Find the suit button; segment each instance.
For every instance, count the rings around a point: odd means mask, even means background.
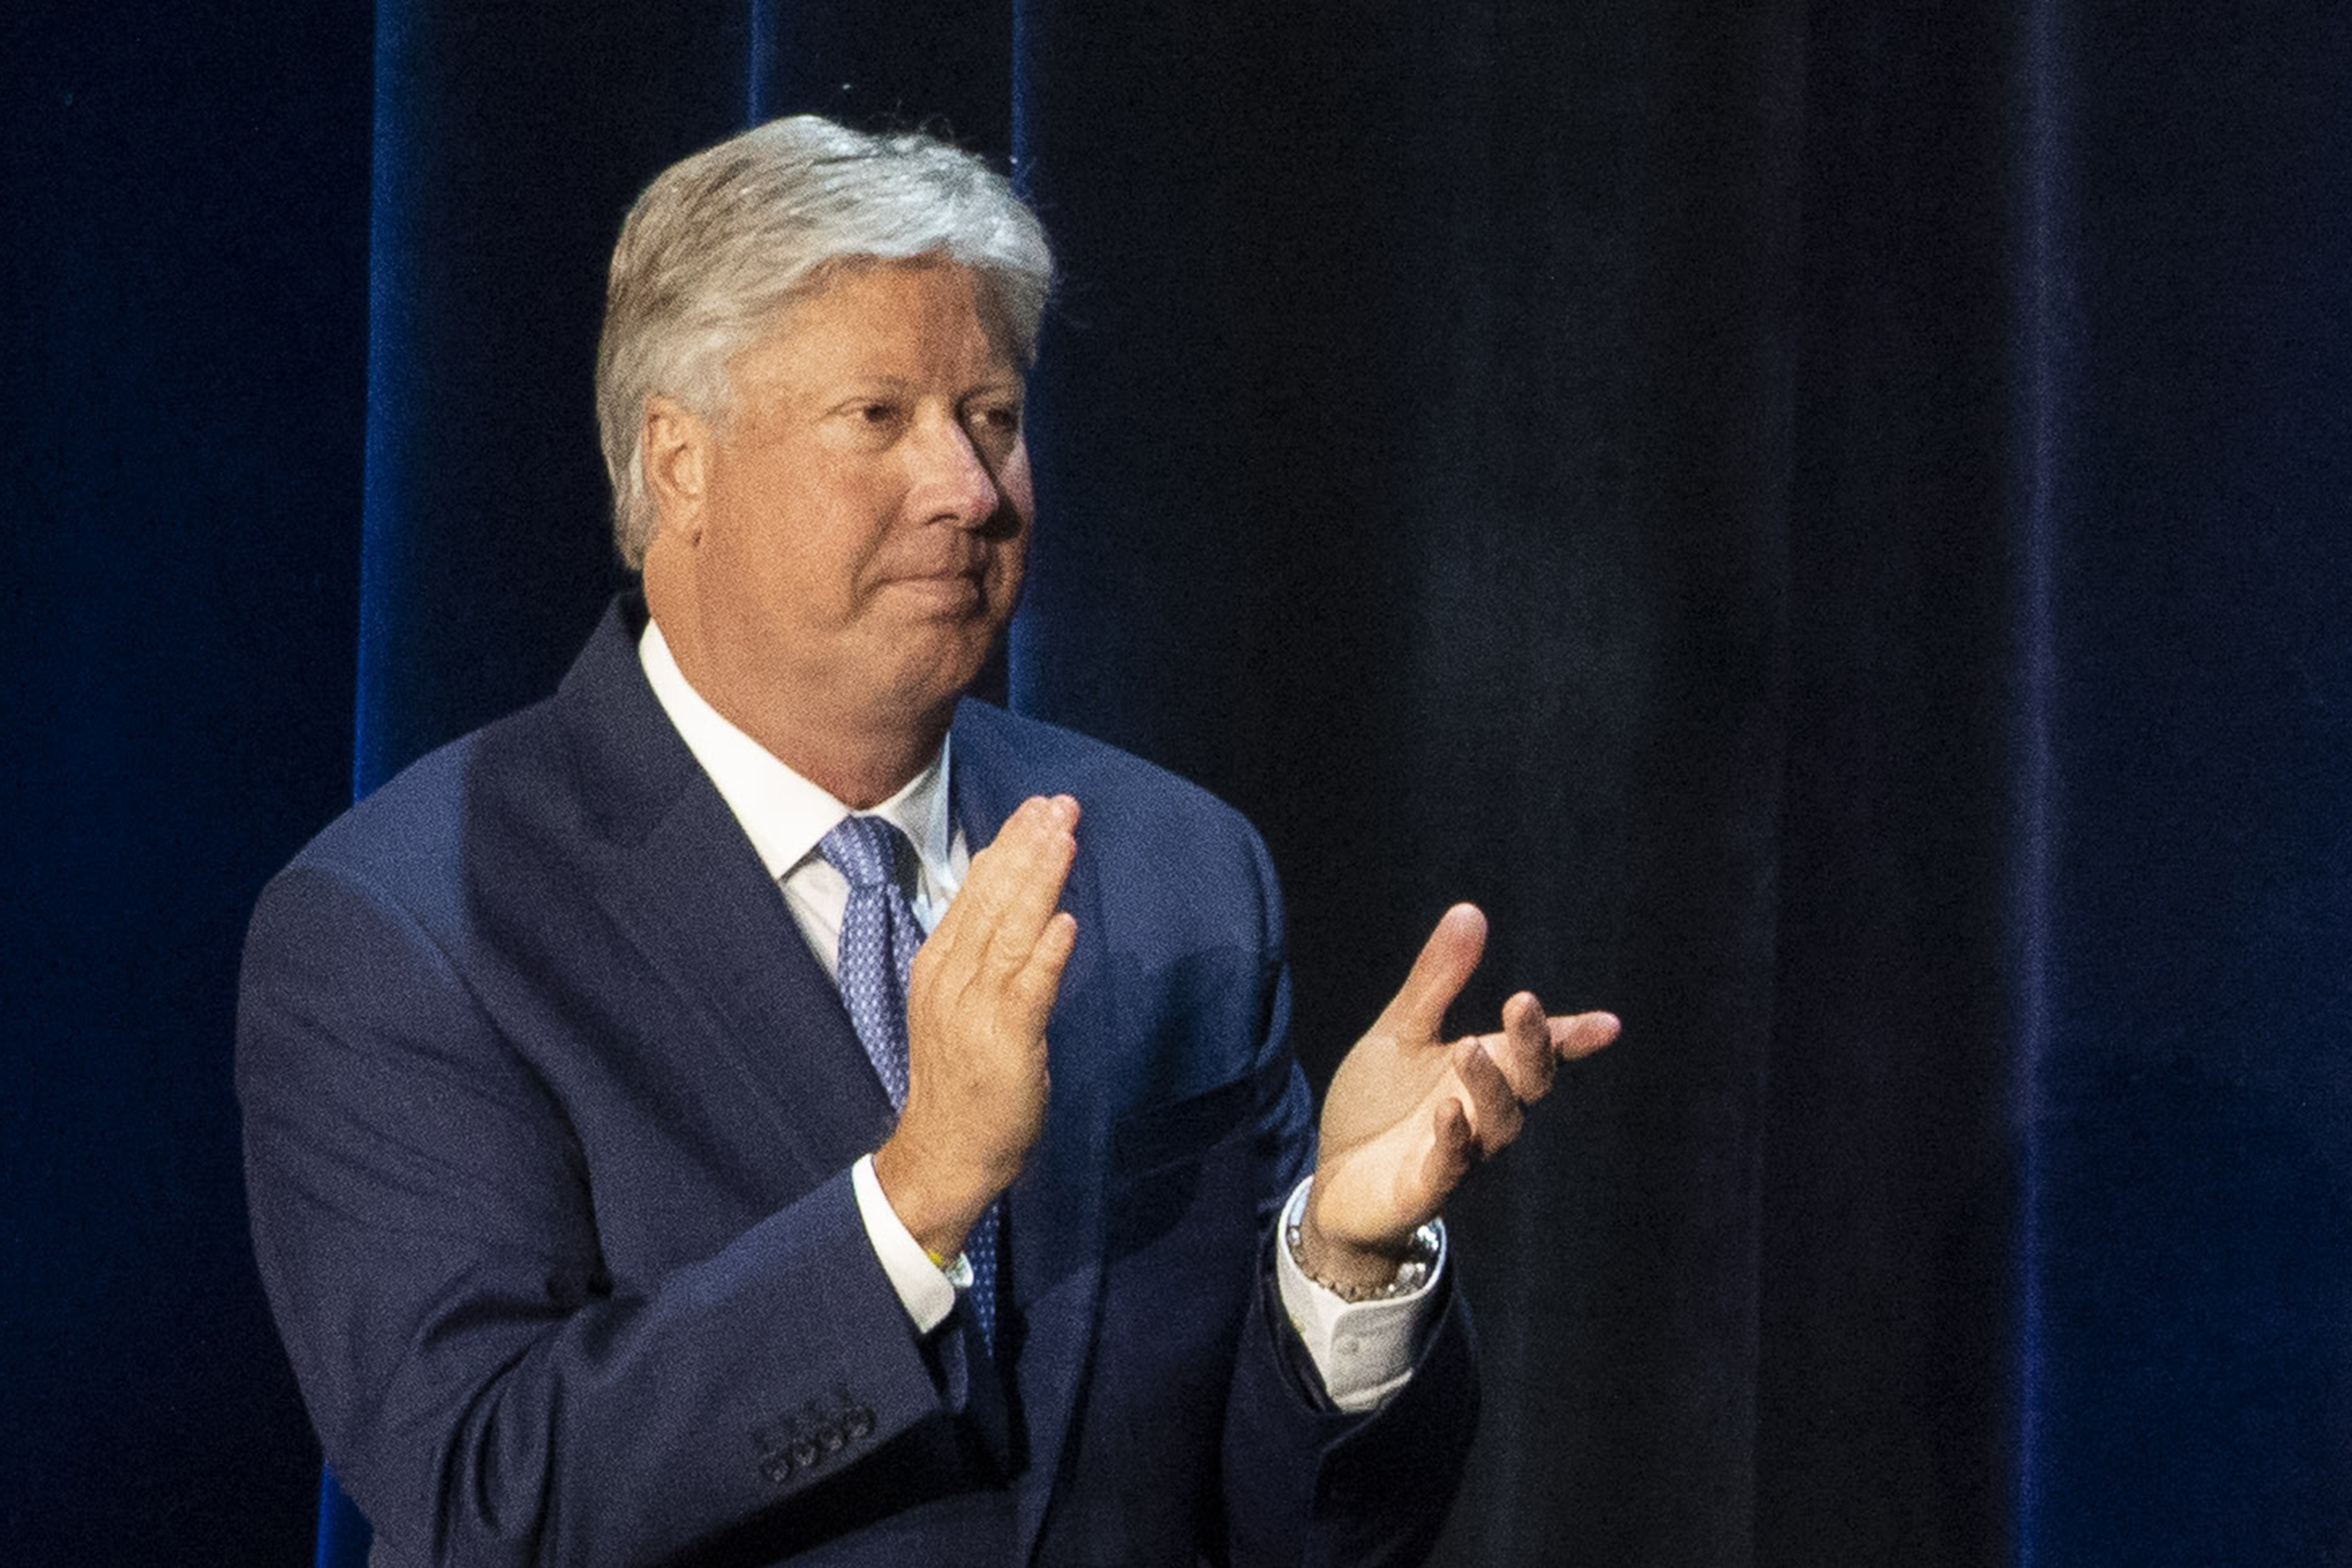
[[[788,1451],[790,1460],[793,1466],[803,1468],[813,1468],[818,1463],[820,1457],[819,1446],[813,1436],[803,1436],[794,1438]]]
[[[782,1484],[790,1479],[794,1468],[789,1456],[780,1452],[765,1454],[760,1463],[761,1474],[772,1483]]]
[[[877,1423],[876,1415],[871,1409],[861,1405],[847,1413],[845,1418],[847,1435],[854,1439],[862,1439],[871,1435],[875,1429]]]

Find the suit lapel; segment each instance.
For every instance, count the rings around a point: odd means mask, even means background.
[[[738,823],[658,706],[636,660],[634,626],[617,604],[567,678],[557,700],[581,765],[584,801],[598,816],[606,849],[593,894],[674,994],[676,1016],[702,1020],[701,1039],[715,1061],[737,1077],[771,1127],[776,1149],[814,1179],[846,1166],[887,1137],[894,1113],[838,998]]]
[[[1018,1495],[1021,1559],[1034,1548],[1095,1342],[1102,1275],[1104,1150],[1116,1060],[1096,858],[1088,853],[1082,817],[1078,855],[1061,903],[1078,921],[1079,933],[1048,1028],[1052,1081],[1046,1131],[1007,1197],[1012,1320],[1018,1325],[1013,1373],[1026,1443],[1026,1479]],[[954,726],[953,785],[958,819],[975,854],[1027,795],[1069,790],[1071,780],[1041,776],[1003,734],[1003,716],[967,700]]]

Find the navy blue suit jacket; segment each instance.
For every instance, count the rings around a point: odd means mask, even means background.
[[[1325,1562],[1410,1560],[1424,1552],[1454,1485],[1475,1406],[1465,1314],[1451,1300],[1408,1390],[1369,1418],[1330,1412],[1280,1315],[1267,1260],[1271,1213],[1311,1157],[1309,1095],[1290,1057],[1279,894],[1262,845],[1235,812],[1160,770],[1074,734],[967,701],[953,724],[954,808],[975,850],[1025,795],[1066,791],[1083,805],[1079,855],[1064,899],[1081,932],[1049,1030],[1053,1083],[1046,1131],[1009,1197],[999,1355],[992,1362],[962,1318],[919,1338],[865,1237],[846,1172],[887,1136],[893,1115],[838,1000],[739,826],[657,706],[635,657],[642,608],[624,602],[608,614],[555,697],[425,758],[323,832],[265,891],[247,939],[237,1062],[255,1243],[276,1313],[329,1458],[376,1531],[378,1563],[496,1564]]]

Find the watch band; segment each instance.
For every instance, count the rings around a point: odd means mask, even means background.
[[[1376,1285],[1347,1285],[1320,1276],[1307,1265],[1302,1244],[1303,1203],[1298,1205],[1298,1217],[1291,1219],[1284,1226],[1286,1243],[1301,1273],[1312,1283],[1351,1304],[1389,1300],[1409,1295],[1425,1287],[1440,1254],[1440,1242],[1435,1222],[1425,1223],[1410,1237],[1406,1253],[1391,1279]]]

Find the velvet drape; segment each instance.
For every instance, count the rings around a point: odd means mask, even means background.
[[[662,163],[768,113],[938,125],[1013,164],[1066,266],[1030,403],[1042,523],[1004,679],[1012,703],[1161,760],[1234,801],[1265,831],[1290,897],[1302,1057],[1325,1078],[1449,900],[1481,902],[1495,933],[1464,1027],[1520,984],[1627,1019],[1450,1216],[1487,1354],[1486,1424],[1442,1562],[1738,1565],[2352,1563],[2352,1092],[2345,1008],[2352,912],[2352,19],[2315,4],[2147,9],[2093,0],[1536,5],[551,5],[380,0],[372,17],[234,0],[215,12],[65,9],[6,29],[11,293],[26,322],[6,494],[7,810],[25,877],[7,964],[24,1014],[6,1081],[7,1383],[26,1392],[4,1452],[12,1561],[280,1561],[308,1540],[309,1442],[243,1258],[227,1069],[229,982],[243,906],[342,793],[551,687],[614,583],[588,384],[606,250],[627,201]],[[361,1562],[364,1526],[329,1511],[320,1560]]]

